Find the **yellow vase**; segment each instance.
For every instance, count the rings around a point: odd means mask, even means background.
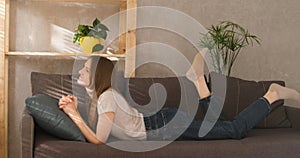
[[[80,46],[84,54],[89,54],[93,53],[92,51],[94,46],[98,44],[104,45],[103,44],[103,39],[93,38],[95,37],[91,37],[85,36],[87,37],[82,37],[80,40]]]

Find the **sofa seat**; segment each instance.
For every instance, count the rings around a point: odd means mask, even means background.
[[[41,131],[36,132],[36,139],[34,152],[35,158],[46,158],[50,157],[61,158],[84,158],[113,157],[124,157],[137,158],[150,157],[148,158],[157,157],[178,157],[193,158],[197,157],[214,158],[218,157],[227,158],[242,158],[240,157],[246,158],[269,157],[275,158],[284,157],[300,157],[300,130],[291,128],[279,128],[275,129],[254,129],[249,132],[246,138],[239,140],[219,140],[197,141],[176,141],[162,148],[153,151],[138,153],[140,152],[125,152],[111,147],[107,145],[95,145],[90,143],[60,140],[49,135]],[[125,141],[120,142],[129,145],[135,142]],[[114,143],[121,143],[119,142],[111,142]]]

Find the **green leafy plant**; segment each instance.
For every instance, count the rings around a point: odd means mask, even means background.
[[[106,40],[107,36],[107,32],[109,31],[108,27],[103,24],[96,18],[93,22],[92,26],[88,25],[85,25],[79,24],[77,28],[73,37],[73,43],[77,43],[76,42],[80,45],[81,45],[82,39],[84,37],[94,37],[94,38]],[[93,48],[93,52],[100,51],[104,48],[103,44],[96,44]]]
[[[208,32],[205,34],[201,34],[200,42],[200,46],[208,49],[212,60],[213,67],[216,72],[221,73],[225,75],[230,76],[233,65],[238,55],[244,47],[249,45],[253,45],[254,42],[260,44],[260,39],[256,36],[250,33],[245,29],[241,26],[235,23],[228,21],[223,21],[217,25],[213,25],[208,28]]]

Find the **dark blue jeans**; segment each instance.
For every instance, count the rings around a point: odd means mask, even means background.
[[[247,132],[251,129],[269,114],[270,110],[271,110],[269,102],[263,97],[255,101],[246,108],[241,112],[232,120],[228,121],[224,119],[222,115],[213,123],[215,123],[207,134],[203,136],[200,136],[199,133],[200,128],[207,128],[201,126],[204,122],[200,120],[196,120],[192,118],[186,113],[182,111],[175,108],[166,108],[162,109],[154,115],[148,117],[144,117],[144,120],[147,132],[147,139],[150,140],[204,140],[227,139],[240,139],[246,136]],[[206,110],[210,104],[210,106],[219,106],[217,101],[214,96],[206,98],[199,101],[199,106],[203,106]]]

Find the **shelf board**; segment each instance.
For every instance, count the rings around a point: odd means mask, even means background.
[[[13,52],[11,51],[5,54],[8,56],[49,56],[64,57],[81,56],[95,56],[110,57],[125,58],[125,54],[84,54],[70,53],[54,52]]]
[[[126,0],[33,0],[31,1],[44,2],[71,2],[86,3],[92,3],[107,4],[120,4],[125,3],[128,1]]]

